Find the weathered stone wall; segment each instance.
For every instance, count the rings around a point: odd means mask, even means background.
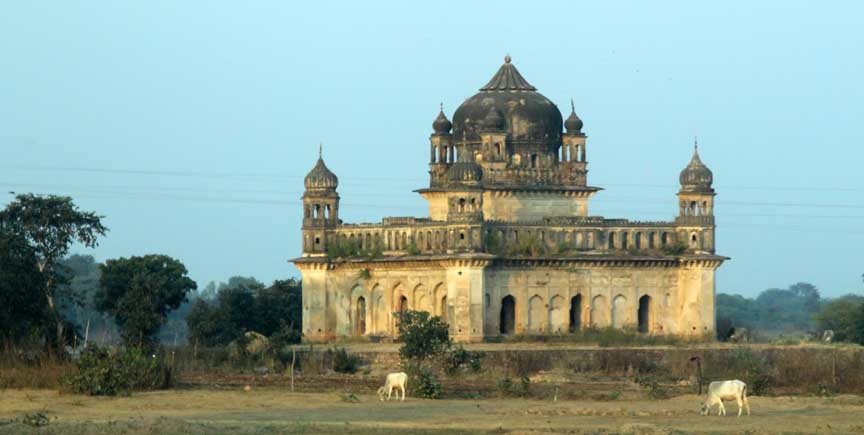
[[[516,261],[493,263],[487,260],[442,259],[437,261],[419,261],[343,262],[333,267],[301,265],[304,287],[304,334],[307,340],[366,335],[396,335],[395,312],[405,309],[426,311],[446,318],[451,326],[451,333],[458,341],[477,341],[502,334],[501,321],[505,298],[512,297],[514,328],[502,330],[508,334],[561,334],[578,327],[637,327],[647,333],[700,336],[714,333],[714,264],[692,262],[673,267],[658,265],[647,267],[625,266],[578,266],[560,262],[549,265],[522,263]],[[643,315],[640,325],[640,302]]]

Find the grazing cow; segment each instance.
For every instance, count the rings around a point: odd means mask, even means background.
[[[401,400],[404,401],[406,392],[407,381],[408,375],[403,372],[399,372],[395,373],[391,373],[387,375],[384,386],[379,388],[377,392],[381,401],[384,401],[384,394],[387,393],[387,400],[389,401],[394,388],[397,388],[401,390],[402,394]],[[398,390],[397,392],[397,400],[398,398]]]
[[[705,416],[709,415],[711,407],[715,404],[719,405],[718,415],[725,416],[726,412],[725,408],[723,404],[723,400],[736,400],[738,405],[738,417],[742,416],[742,409],[746,406],[747,415],[750,416],[750,409],[746,394],[747,388],[746,384],[739,380],[731,380],[729,381],[719,381],[711,382],[708,387],[708,395],[706,401],[702,403],[701,410],[701,414]]]
[[[749,331],[745,328],[732,328],[731,333],[728,339],[731,342],[748,342],[750,338]]]

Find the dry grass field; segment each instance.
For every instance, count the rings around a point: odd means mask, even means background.
[[[223,433],[334,433],[365,434],[394,433],[467,433],[686,434],[864,433],[864,397],[845,395],[828,398],[804,397],[751,397],[752,417],[735,418],[737,407],[733,402],[727,405],[728,417],[698,415],[698,396],[688,395],[666,400],[568,401],[515,399],[449,400],[422,400],[409,397],[405,402],[382,403],[373,395],[346,396],[336,393],[292,393],[276,388],[254,388],[250,391],[193,389],[134,394],[129,397],[110,398],[60,394],[56,391],[9,389],[0,393],[0,433],[113,434],[118,433],[139,434],[172,433],[204,434]],[[48,418],[47,425],[36,427],[22,423],[25,417],[40,414]]]

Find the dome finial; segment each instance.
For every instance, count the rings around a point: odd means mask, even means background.
[[[508,52],[508,54],[506,54],[504,60],[506,65],[511,63],[511,57]]]
[[[694,152],[698,152],[698,136],[694,136]]]
[[[571,102],[571,113],[575,113],[575,104],[573,99],[572,96],[570,100]]]
[[[319,142],[319,159],[323,158],[322,157],[323,143],[321,142]]]
[[[439,102],[439,108],[440,112],[444,113],[443,112],[443,101],[441,102]]]

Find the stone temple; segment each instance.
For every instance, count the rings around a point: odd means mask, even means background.
[[[338,178],[320,158],[304,180],[302,257],[291,260],[303,274],[303,340],[317,341],[356,336],[395,336],[395,311],[423,309],[446,320],[456,341],[477,341],[511,334],[565,334],[587,327],[631,328],[638,333],[695,337],[715,334],[715,271],[726,258],[715,254],[715,232],[713,175],[694,151],[691,161],[680,174],[679,215],[670,221],[644,222],[590,215],[589,200],[601,189],[587,184],[587,139],[582,122],[573,109],[565,120],[556,105],[525,80],[508,57],[492,79],[454,112],[452,123],[441,110],[433,122],[429,146],[429,186],[415,191],[429,202],[429,217],[386,217],[379,223],[344,223],[339,217]]]

